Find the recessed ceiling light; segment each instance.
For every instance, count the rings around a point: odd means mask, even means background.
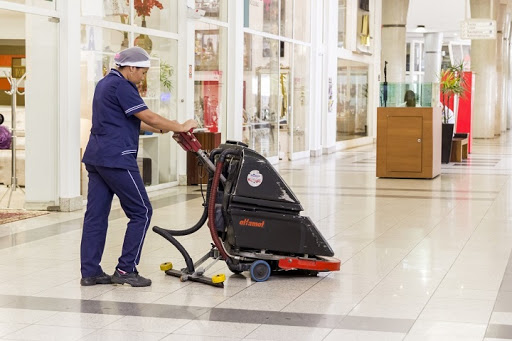
[[[425,25],[417,25],[417,28],[416,26],[415,32],[419,33],[423,33],[426,32]]]

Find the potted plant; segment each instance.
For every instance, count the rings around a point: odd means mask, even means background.
[[[442,130],[442,163],[449,163],[451,154],[451,147],[454,128],[454,122],[456,122],[457,100],[465,94],[466,90],[466,83],[463,74],[464,62],[453,65],[449,65],[446,69],[441,70],[440,81],[442,112],[442,121],[443,125]],[[454,110],[452,112],[449,107],[452,101]]]

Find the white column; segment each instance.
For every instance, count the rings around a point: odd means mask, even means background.
[[[242,141],[243,111],[243,77],[244,73],[243,64],[244,34],[243,32],[244,18],[244,1],[225,1],[228,8],[228,21],[229,25],[228,34],[228,47],[227,80],[227,120],[226,125],[227,131],[223,137],[225,139],[229,139],[238,141]]]
[[[309,117],[309,141],[311,153],[311,156],[319,156],[322,154],[321,127],[321,123],[323,118],[324,108],[323,104],[324,98],[322,88],[323,80],[322,76],[323,60],[323,29],[322,25],[311,25],[312,32],[311,39],[311,83],[311,109]],[[317,22],[323,22],[323,1],[316,1],[312,3],[312,23]]]
[[[443,33],[426,33],[424,36],[425,61],[424,82],[427,83],[431,83],[438,82],[441,70],[442,54],[441,56],[442,49]]]
[[[496,115],[496,88],[497,76],[496,65],[497,45],[496,40],[483,40],[472,40],[471,47],[472,70],[476,73],[475,82],[474,104],[472,120],[472,129],[474,138],[493,138],[495,135],[495,125],[498,118]],[[472,18],[481,18],[494,19],[498,4],[497,0],[470,0]]]
[[[373,31],[373,39],[371,43],[374,45],[373,50],[372,62],[369,69],[369,75],[368,94],[369,98],[368,103],[368,115],[367,113],[368,121],[368,136],[372,138],[376,138],[377,132],[377,109],[380,105],[380,82],[383,81],[383,74],[381,74],[382,65],[379,52],[382,48],[382,30],[380,29],[382,25],[382,15],[378,15],[382,13],[382,1],[374,1],[374,9],[375,13],[373,21],[375,29]]]
[[[504,43],[504,47],[506,51],[506,56],[504,60],[506,70],[505,79],[506,86],[504,90],[504,101],[506,110],[505,117],[506,122],[505,129],[511,129],[512,125],[512,21],[512,5],[510,2],[507,6],[507,13],[506,24],[504,34],[506,40]]]
[[[495,135],[499,135],[506,130],[506,95],[507,89],[506,74],[507,66],[506,68],[507,53],[506,49],[507,45],[504,32],[506,25],[507,15],[506,10],[507,4],[499,4],[499,8],[497,20],[497,73],[497,95],[496,114],[498,119],[495,128]]]
[[[337,55],[338,49],[337,45],[338,35],[338,0],[328,0],[324,2],[324,30],[325,44],[323,81],[324,85],[324,97],[326,104],[325,116],[322,120],[322,146],[324,154],[335,152],[336,134],[336,113],[337,93],[336,89],[337,85],[337,66],[338,60]]]
[[[58,82],[59,75],[58,64],[58,50],[59,24],[49,21],[47,16],[26,15],[26,55],[27,69],[25,117],[26,121],[26,158],[25,169],[26,185],[25,208],[30,209],[59,209],[59,175],[58,171],[59,153],[59,133]]]
[[[409,0],[382,0],[382,42],[381,67],[383,68],[385,64],[384,62],[387,61],[387,81],[390,83],[405,83],[406,53],[406,23],[409,4]]]
[[[193,118],[194,112],[194,20],[188,19],[187,16],[187,3],[180,1],[177,5],[178,17],[178,30],[179,34],[178,49],[178,66],[181,71],[178,71],[177,88],[177,113],[176,118],[180,123],[189,118]],[[177,172],[179,185],[187,185],[187,177],[186,154],[179,148],[176,155],[177,161]],[[194,3],[189,0],[188,6],[194,7]]]
[[[59,77],[59,112],[58,125],[59,136],[58,170],[59,192],[59,205],[61,211],[71,211],[81,209],[83,201],[80,192],[80,172],[81,168],[80,137],[80,81],[80,41],[81,37],[80,30],[80,0],[58,1],[61,15],[60,30]]]

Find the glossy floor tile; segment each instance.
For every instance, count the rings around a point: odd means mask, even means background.
[[[0,226],[0,340],[280,340],[435,341],[512,340],[512,135],[506,134],[493,140],[475,140],[468,160],[442,165],[442,174],[434,179],[383,179],[375,177],[376,150],[374,144],[315,158],[281,162],[275,167],[305,207],[302,215],[310,217],[341,261],[341,271],[310,276],[275,275],[265,282],[255,283],[248,273],[232,274],[223,262],[214,262],[205,275],[226,274],[225,288],[217,288],[165,275],[159,267],[162,262],[173,262],[175,270],[184,267],[185,263],[178,250],[160,236],[148,230],[138,271],[153,280],[153,285],[147,288],[107,285],[81,287],[79,253],[83,211],[66,213],[58,212]],[[154,209],[152,224],[171,229],[185,229],[195,224],[202,213],[203,200],[198,187],[175,187],[149,193]],[[109,230],[102,265],[106,272],[112,273],[120,255],[127,219],[116,201],[109,219]],[[177,238],[196,261],[210,250],[211,240],[208,229],[204,228],[191,235]],[[23,196],[17,192],[12,205],[22,204]]]

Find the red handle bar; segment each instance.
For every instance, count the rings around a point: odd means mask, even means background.
[[[196,153],[200,150],[201,150],[202,146],[194,135],[193,133],[193,129],[189,130],[191,131],[185,132],[174,133],[172,137],[185,151],[188,151]]]

